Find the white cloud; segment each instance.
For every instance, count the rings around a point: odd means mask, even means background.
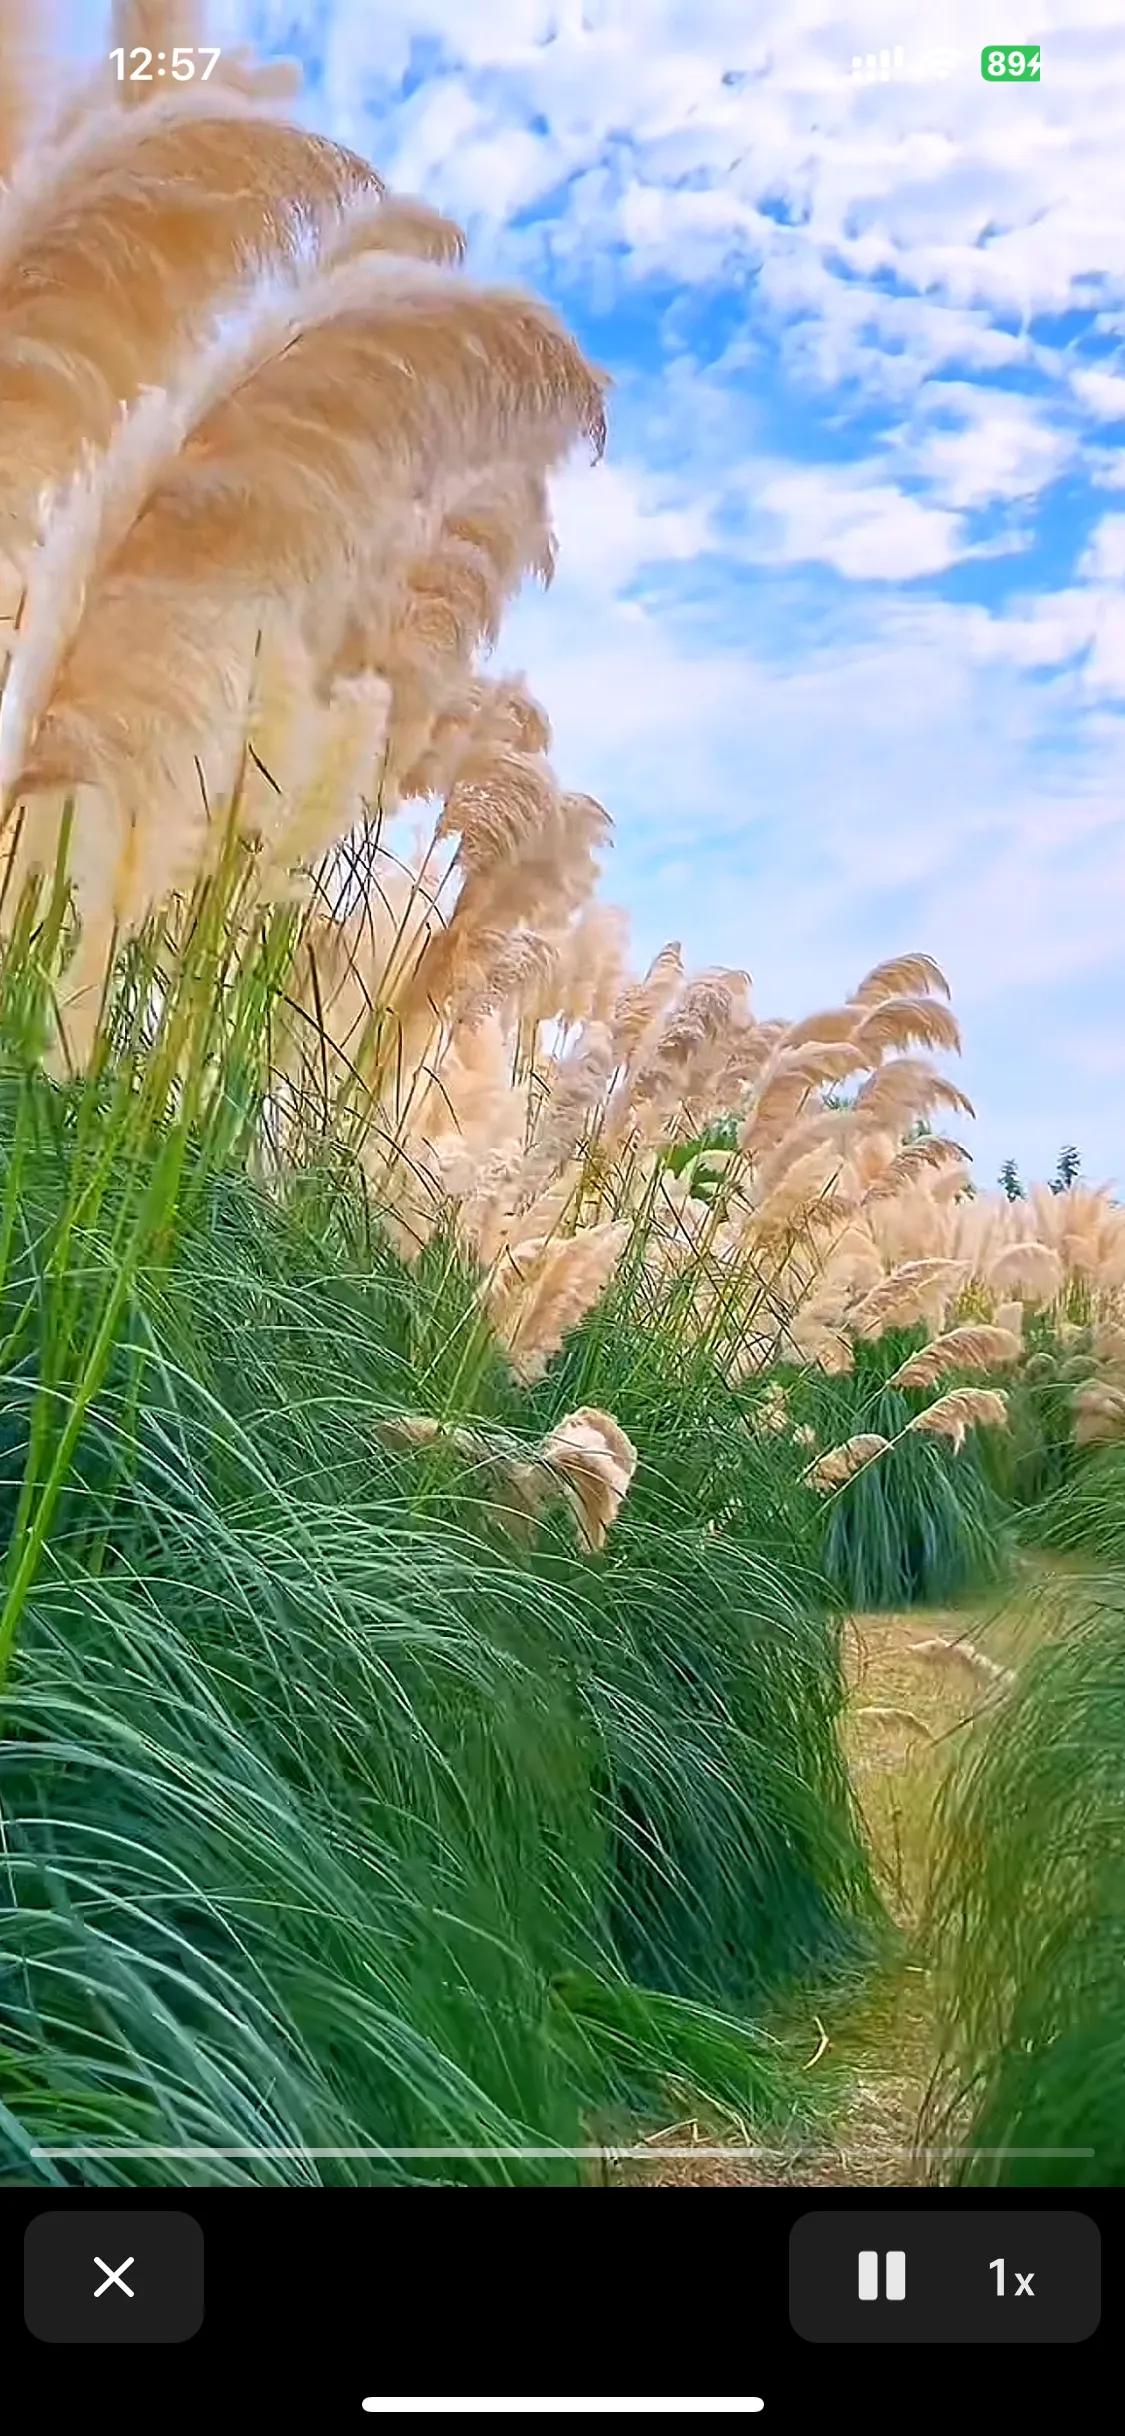
[[[946,510],[927,506],[889,482],[864,479],[852,469],[809,467],[775,475],[757,488],[757,507],[779,527],[778,539],[757,554],[774,562],[820,561],[849,578],[884,581],[905,580],[942,571],[959,556],[960,520]]]
[[[976,608],[967,615],[966,624],[974,657],[983,663],[1004,663],[1014,668],[1033,671],[1057,667],[1089,649],[1095,633],[1098,603],[1090,590],[1075,587],[1025,598],[1000,614]]]
[[[563,472],[552,485],[554,520],[562,560],[570,583],[597,585],[608,596],[624,591],[644,568],[668,562],[690,562],[711,543],[711,525],[707,502],[683,495],[682,484],[674,487],[636,466],[605,461],[594,469],[576,465]]]
[[[1079,572],[1096,581],[1118,582],[1125,578],[1125,512],[1102,517],[1080,562]]]
[[[1017,394],[975,389],[966,382],[945,382],[936,390],[924,390],[918,402],[919,419],[956,416],[956,427],[931,429],[906,451],[912,471],[925,480],[934,497],[953,508],[967,510],[1034,496],[1060,474],[1073,455],[1075,444],[1070,434],[1050,424],[1045,407]]]
[[[1085,670],[1086,689],[1091,693],[1125,698],[1125,598],[1116,593],[1096,600],[1092,644]]]
[[[1125,376],[1097,369],[1075,371],[1072,377],[1072,388],[1079,401],[1096,420],[1110,422],[1125,421]]]

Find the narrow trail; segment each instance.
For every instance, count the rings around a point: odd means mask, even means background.
[[[682,2157],[653,2167],[630,2166],[619,2179],[670,2186],[901,2186],[934,2176],[916,2157],[917,2125],[938,2053],[939,2029],[934,1975],[919,1935],[932,1854],[935,1803],[943,1775],[961,1745],[961,1729],[1003,1695],[1005,1669],[1014,1668],[1060,1615],[1051,1593],[1052,1574],[1038,1563],[1026,1569],[1026,1591],[967,1610],[864,1615],[851,1619],[845,1636],[849,1697],[844,1732],[846,1751],[874,1852],[880,1887],[890,1915],[904,1933],[901,1947],[889,1963],[802,2016],[791,2035],[807,2040],[810,2072],[818,2076],[833,2139],[783,2158],[727,2159]]]

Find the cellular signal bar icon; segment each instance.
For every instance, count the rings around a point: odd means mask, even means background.
[[[903,77],[905,73],[905,53],[902,46],[895,46],[893,50],[885,49],[880,52],[852,56],[851,73],[854,79],[865,82],[888,81]]]
[[[858,2296],[861,2301],[877,2301],[880,2296],[880,2254],[874,2249],[858,2251]],[[901,2301],[905,2299],[905,2277],[906,2255],[904,2250],[888,2250],[885,2254],[885,2298],[889,2301]]]

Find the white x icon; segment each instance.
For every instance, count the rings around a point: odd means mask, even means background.
[[[96,2289],[94,2297],[99,2299],[112,2286],[116,2286],[129,2298],[135,2297],[133,2291],[124,2281],[125,2271],[135,2263],[131,2255],[117,2269],[111,2269],[100,2256],[95,2255],[95,2266],[102,2271],[105,2280]]]

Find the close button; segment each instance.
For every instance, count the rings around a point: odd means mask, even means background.
[[[178,2210],[94,2211],[81,2207],[48,2210],[35,2217],[26,2229],[24,2251],[24,2312],[27,2329],[38,2341],[55,2344],[185,2343],[199,2331],[204,2313],[202,2232],[196,2220]]]

